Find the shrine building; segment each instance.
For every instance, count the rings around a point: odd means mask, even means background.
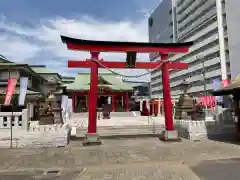
[[[103,104],[111,104],[113,113],[114,112],[120,112],[129,111],[129,102],[131,98],[134,84],[129,83],[124,81],[121,76],[112,73],[108,71],[103,71],[102,68],[99,72],[98,85],[98,95],[97,108],[101,108]],[[87,112],[89,103],[88,97],[90,86],[90,72],[83,72],[77,74],[73,82],[71,83],[67,83],[66,86],[66,90],[68,94],[72,99],[73,112]]]

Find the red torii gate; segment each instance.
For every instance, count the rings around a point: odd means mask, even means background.
[[[189,49],[193,44],[193,42],[179,43],[153,43],[131,42],[124,42],[102,41],[96,41],[77,39],[64,36],[61,36],[62,42],[66,43],[68,50],[85,51],[89,51],[91,54],[91,59],[87,59],[86,61],[80,61],[68,60],[68,68],[91,68],[91,79],[89,97],[90,103],[89,108],[88,131],[86,137],[84,145],[94,143],[101,144],[99,137],[97,135],[97,100],[98,78],[98,68],[131,68],[127,67],[125,62],[119,62],[105,61],[99,58],[99,52],[125,52],[152,53],[157,53],[161,56],[161,60],[153,62],[137,62],[134,68],[139,69],[154,69],[157,67],[161,68],[162,72],[163,96],[164,100],[165,120],[165,124],[166,130],[163,135],[165,140],[169,140],[178,139],[178,133],[174,129],[172,113],[172,108],[170,91],[169,74],[169,70],[180,69],[184,69],[188,68],[188,64],[179,62],[168,62],[168,53],[187,53]]]

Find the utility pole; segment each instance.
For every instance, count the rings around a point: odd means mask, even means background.
[[[200,58],[197,56],[196,55],[196,59],[201,61],[202,66],[202,70],[201,73],[203,77],[203,81],[204,91],[203,96],[205,96],[206,98],[207,94],[206,79],[207,79],[206,76],[206,70],[204,60]],[[207,106],[204,107],[204,113],[206,118],[207,109]]]
[[[12,125],[14,116],[13,115],[13,103],[11,103],[9,107],[11,108],[11,112],[10,125],[10,148],[14,147],[13,146],[13,129]],[[9,65],[8,68],[8,83],[11,77],[11,65]],[[7,97],[7,94],[6,95]]]
[[[202,62],[202,72],[204,84],[204,96],[207,96],[206,83],[206,71],[204,62]]]
[[[202,72],[204,84],[204,93],[205,99],[207,96],[206,82],[206,70],[205,65],[203,60],[202,62]],[[205,115],[206,118],[207,108],[207,104],[204,109]]]

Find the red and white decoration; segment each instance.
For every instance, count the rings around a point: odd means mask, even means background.
[[[213,110],[216,105],[216,97],[214,96],[204,96],[196,98],[197,104],[203,104],[201,105],[206,106]]]

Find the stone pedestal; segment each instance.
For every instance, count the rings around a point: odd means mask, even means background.
[[[71,127],[71,137],[76,137],[77,135],[77,129],[74,125],[74,127]]]
[[[52,112],[54,113],[54,123],[57,124],[63,124],[62,109],[60,108],[52,108]]]
[[[166,131],[163,131],[161,136],[160,139],[160,140],[165,141],[173,142],[177,142],[181,141],[181,138],[179,136],[178,131],[174,130],[170,131],[164,130]]]
[[[88,133],[84,135],[86,136],[85,137],[82,143],[84,147],[85,146],[97,145],[101,145],[102,144],[99,136],[97,133],[92,134]]]

